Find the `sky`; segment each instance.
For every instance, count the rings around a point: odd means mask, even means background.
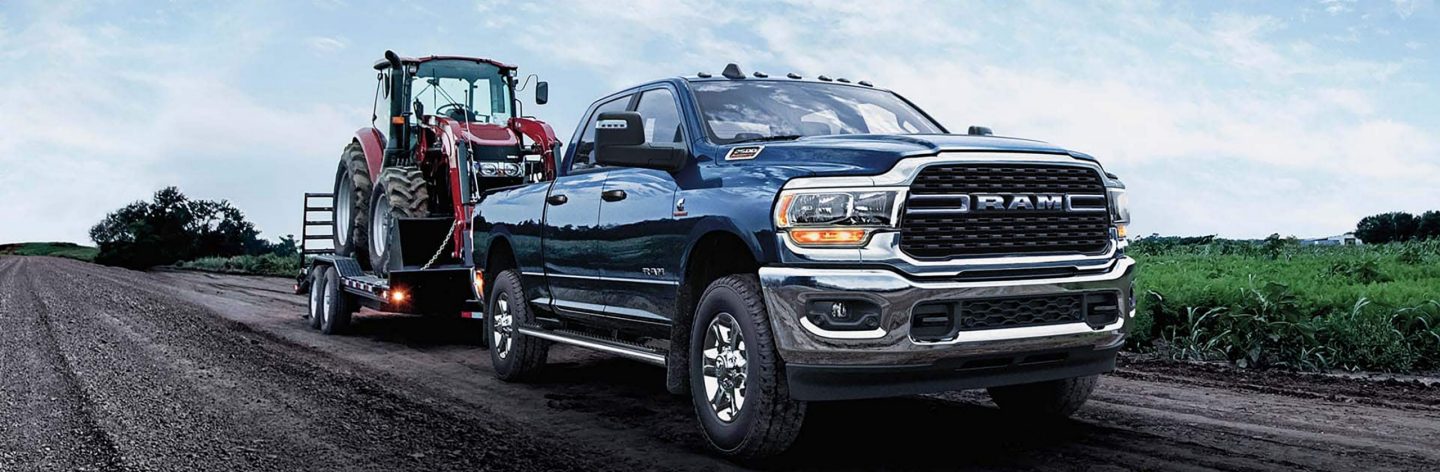
[[[908,97],[953,131],[982,124],[1002,135],[1042,140],[1095,155],[1130,187],[1134,234],[1320,237],[1352,230],[1358,218],[1379,212],[1440,210],[1440,8],[1434,0],[1245,2],[844,2],[832,1],[730,2],[683,0],[620,2],[422,2],[333,0],[270,2],[0,0],[0,189],[0,242],[56,240],[89,243],[88,229],[110,211],[172,185],[194,198],[229,200],[269,238],[299,232],[301,193],[330,190],[341,149],[369,120],[376,76],[371,66],[387,48],[405,55],[455,54],[495,58],[550,82],[550,104],[525,106],[524,113],[549,121],[566,141],[590,101],[621,88],[656,78],[719,71],[731,61],[745,70],[864,79]]]

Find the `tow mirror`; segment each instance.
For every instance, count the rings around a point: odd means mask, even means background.
[[[688,160],[688,154],[683,147],[657,146],[645,144],[643,117],[637,112],[603,112],[599,116],[595,126],[595,157],[596,163],[603,165],[657,169],[673,172],[682,169]]]
[[[548,81],[540,81],[536,84],[535,95],[535,100],[537,105],[543,105],[548,103]]]

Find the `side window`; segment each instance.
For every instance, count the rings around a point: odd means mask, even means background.
[[[670,90],[661,88],[643,92],[636,109],[644,121],[646,144],[668,144],[684,142],[679,111],[673,95]]]
[[[632,96],[628,95],[600,104],[585,123],[580,139],[575,148],[575,155],[571,164],[571,170],[587,169],[595,167],[594,160],[594,146],[595,126],[601,113],[615,111],[626,111]]]

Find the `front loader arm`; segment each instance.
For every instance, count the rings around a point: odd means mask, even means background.
[[[560,142],[553,129],[549,124],[531,117],[518,117],[510,119],[510,127],[535,144],[532,152],[541,156],[544,177],[546,181],[554,179],[556,175],[556,152]]]

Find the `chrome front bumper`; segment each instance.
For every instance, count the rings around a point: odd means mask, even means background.
[[[1110,270],[1099,274],[1045,279],[986,281],[916,281],[884,269],[829,269],[782,267],[763,267],[759,274],[779,354],[787,364],[814,366],[911,366],[947,364],[966,359],[1068,350],[1113,351],[1123,343],[1128,325],[1134,314],[1131,280],[1134,260],[1124,256],[1114,259]],[[911,310],[919,303],[930,301],[955,301],[979,298],[1010,297],[1106,291],[1119,293],[1119,319],[1105,327],[1093,328],[1084,322],[960,332],[955,339],[942,342],[918,342],[910,337]],[[824,331],[805,320],[805,307],[810,300],[866,298],[882,308],[880,327],[869,331]]]

